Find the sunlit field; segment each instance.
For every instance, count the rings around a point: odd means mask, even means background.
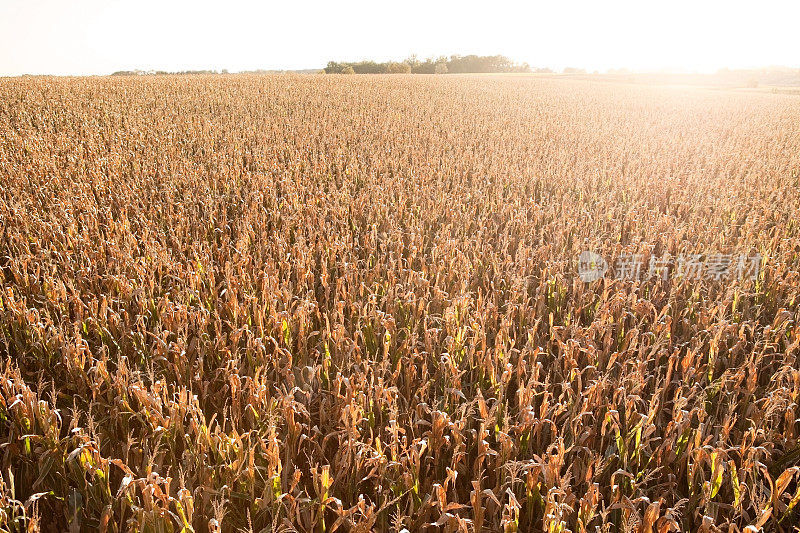
[[[796,531],[800,516],[800,99],[795,95],[599,82],[542,76],[235,75],[3,79],[0,83],[0,527],[6,531],[322,531],[561,532]],[[653,258],[719,255],[758,258],[746,276],[682,275],[674,265],[656,277],[648,269]],[[605,258],[612,270],[594,282],[580,279],[578,258],[587,250]],[[614,276],[613,265],[637,253],[643,264],[641,276]]]

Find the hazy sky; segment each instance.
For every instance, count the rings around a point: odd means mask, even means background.
[[[226,68],[230,70],[313,68],[323,67],[329,60],[402,59],[415,52],[420,57],[457,54],[502,54],[522,62],[559,69],[568,66],[602,70],[623,67],[638,69],[682,68],[705,71],[721,68],[778,65],[800,67],[800,2],[795,0],[725,1],[630,1],[468,2],[406,1],[402,2],[358,1],[301,1],[273,3],[239,0],[216,1],[150,0],[0,0],[0,75],[35,74],[101,74],[130,69],[181,70]]]

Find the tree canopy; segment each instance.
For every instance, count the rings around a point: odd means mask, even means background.
[[[453,55],[449,57],[429,58],[423,61],[413,56],[401,62],[386,62],[382,63],[369,60],[354,62],[344,62],[330,61],[323,71],[329,74],[343,73],[346,69],[350,69],[357,74],[407,73],[424,74],[465,73],[531,72],[530,66],[526,63],[516,64],[507,57],[500,55],[488,56],[466,55],[468,56]]]

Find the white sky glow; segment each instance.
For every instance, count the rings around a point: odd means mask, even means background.
[[[416,53],[420,58],[456,54],[502,54],[535,67],[560,69],[569,66],[603,71],[614,67],[641,70],[676,69],[706,72],[724,67],[745,68],[778,65],[800,68],[800,2],[794,0],[728,1],[570,1],[530,2],[409,1],[390,3],[374,1],[301,1],[276,3],[239,0],[221,2],[173,0],[0,0],[0,75],[39,74],[106,74],[119,70],[231,70],[322,68],[329,60],[399,60]]]

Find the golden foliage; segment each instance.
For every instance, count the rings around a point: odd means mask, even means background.
[[[798,364],[800,102],[792,96],[631,86],[527,77],[333,77],[289,75],[83,79],[8,79],[0,82],[0,327],[0,525],[4,530],[199,531],[595,531],[744,531],[790,528],[799,515]],[[609,254],[760,253],[765,261],[756,282],[672,279],[635,282],[607,279],[584,285],[575,274],[576,258],[585,249]]]

